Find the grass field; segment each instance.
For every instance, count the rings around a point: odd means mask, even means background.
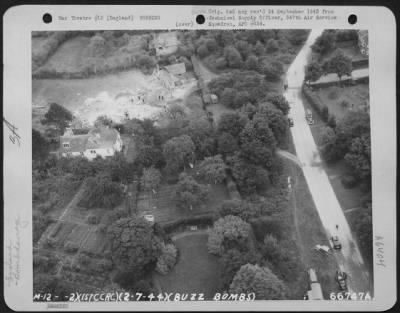
[[[172,270],[165,276],[157,274],[156,277],[163,292],[186,293],[203,293],[206,299],[211,299],[216,292],[218,292],[220,266],[218,258],[208,253],[207,248],[208,233],[196,233],[177,239],[175,243],[179,250],[179,257],[178,262]]]
[[[320,102],[328,107],[330,113],[334,114],[338,120],[339,119],[342,118],[346,113],[354,104],[354,108],[360,108],[365,107],[365,103],[369,101],[369,84],[359,84],[354,86],[347,86],[342,88],[335,86],[324,88],[322,88],[314,93],[320,98]],[[345,101],[349,105],[347,106],[341,105]]]
[[[46,67],[51,68],[57,69],[58,72],[74,72],[79,70],[85,62],[88,62],[88,58],[87,47],[90,42],[90,37],[78,36],[70,39],[61,44],[56,51],[48,60],[45,64]]]

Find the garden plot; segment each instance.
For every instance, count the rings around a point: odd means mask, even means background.
[[[81,252],[83,252],[91,255],[102,256],[109,250],[110,250],[110,244],[105,235],[100,233],[97,231],[92,231],[88,236],[84,244],[81,248]]]

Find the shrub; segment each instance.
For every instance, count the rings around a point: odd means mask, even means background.
[[[172,244],[163,244],[161,248],[161,254],[158,259],[156,265],[156,270],[160,273],[165,275],[166,274],[170,271],[175,264],[176,263],[177,255],[177,251],[176,247]]]
[[[86,221],[88,222],[86,223],[92,224],[94,225],[99,224],[100,220],[98,216],[96,214],[92,213],[90,213],[87,217]]]
[[[341,182],[344,187],[350,189],[356,187],[358,183],[358,180],[352,175],[348,174],[344,174],[341,178]]]

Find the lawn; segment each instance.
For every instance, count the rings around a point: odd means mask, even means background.
[[[209,200],[202,205],[193,209],[192,211],[188,208],[180,208],[176,206],[174,198],[176,186],[164,184],[159,189],[156,194],[149,192],[147,193],[141,192],[138,197],[137,209],[139,214],[140,213],[148,212],[154,215],[156,221],[162,223],[170,222],[171,221],[182,218],[187,218],[210,213],[215,213],[219,205],[225,200],[230,198],[226,186],[222,184],[214,185],[210,185],[210,191]]]
[[[198,233],[190,234],[175,240],[175,244],[179,250],[179,258],[175,267],[165,276],[157,274],[156,277],[163,292],[174,293],[197,293],[195,294],[203,293],[206,300],[210,300],[218,290],[220,280],[219,275],[221,270],[218,258],[208,253],[207,248],[208,233]]]
[[[315,91],[316,95],[320,98],[320,102],[328,107],[330,113],[334,114],[338,120],[339,119],[342,118],[351,107],[360,108],[364,107],[369,101],[369,84],[358,84],[354,86],[347,86],[342,88],[335,86],[325,88]],[[348,103],[344,106],[343,102]]]
[[[44,66],[48,68],[53,68],[57,70],[57,72],[74,72],[79,71],[83,64],[88,61],[87,46],[89,45],[90,39],[89,37],[79,36],[70,39],[61,44],[52,56],[47,61]]]

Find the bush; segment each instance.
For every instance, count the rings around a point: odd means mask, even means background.
[[[179,228],[181,228],[189,225],[206,226],[211,226],[213,223],[216,217],[214,214],[204,214],[206,215],[201,215],[193,217],[181,218],[172,222],[166,223],[162,226],[166,234],[171,233]]]
[[[64,244],[64,250],[68,253],[74,253],[78,251],[79,247],[79,246],[76,242],[68,241]]]
[[[92,213],[90,213],[87,217],[86,221],[87,221],[88,224],[92,224],[94,225],[99,224],[100,220],[98,216],[96,214]]]
[[[329,110],[326,106],[321,103],[319,98],[309,87],[304,84],[303,85],[302,90],[304,95],[306,99],[312,106],[320,115],[322,119],[326,122],[328,122],[330,116],[334,116],[329,114]]]
[[[341,182],[344,187],[350,189],[356,187],[358,183],[358,181],[355,176],[348,174],[346,174],[341,177]]]
[[[168,273],[172,268],[175,265],[177,257],[177,252],[178,252],[176,248],[173,244],[163,244],[161,250],[161,254],[158,259],[156,265],[156,270],[160,273],[164,275]]]

